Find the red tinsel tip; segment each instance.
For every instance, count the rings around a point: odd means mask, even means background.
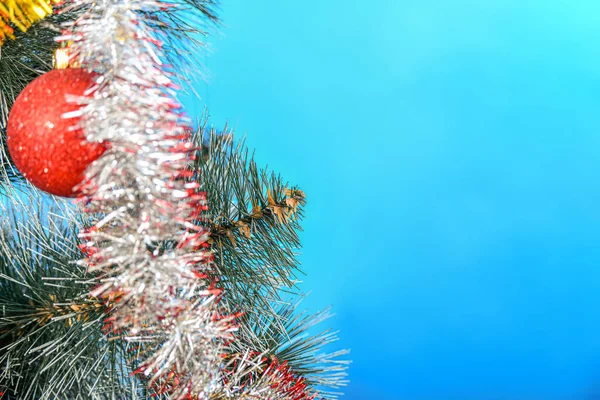
[[[149,386],[154,393],[149,396],[156,397],[173,393],[176,389],[180,389],[182,386],[187,387],[187,394],[180,399],[193,400],[198,399],[198,397],[192,394],[192,382],[184,382],[185,380],[181,373],[177,371],[176,367],[171,367],[169,371],[166,375],[159,378],[153,379],[150,380]],[[148,365],[144,363],[129,375],[132,376],[142,374],[148,367]]]
[[[160,8],[162,9],[160,10],[166,11],[170,8],[176,7],[176,5],[172,3],[161,3]]]
[[[191,247],[193,249],[200,249],[205,242],[206,244],[206,239],[208,236],[208,232],[205,228],[198,232],[187,232],[177,245],[177,249],[182,249],[187,247]],[[191,263],[191,265],[195,264],[204,263],[206,262],[206,257],[202,257]]]
[[[90,246],[84,243],[80,244],[79,243],[78,248],[88,257],[92,257],[97,254],[99,250],[98,247],[94,246]]]
[[[243,389],[250,386],[261,379],[267,378],[270,383],[269,387],[278,394],[278,398],[290,398],[293,400],[315,400],[319,394],[309,392],[309,386],[305,378],[294,372],[287,362],[281,362],[275,357],[270,357],[262,356],[260,360],[263,367],[250,374],[245,382],[240,389]],[[226,384],[230,381],[229,377],[235,376],[238,365],[243,360],[238,358],[232,362],[232,367],[224,371],[224,380]],[[261,353],[254,351],[249,351],[244,359],[250,359],[259,357]]]
[[[154,45],[159,48],[162,48],[163,46],[162,40],[161,42],[160,40],[150,37],[146,37],[145,40],[150,43]]]
[[[169,149],[169,152],[174,153],[190,152],[195,151],[199,148],[193,146],[193,144],[189,142],[181,142]]]
[[[194,172],[190,170],[182,170],[180,171],[179,171],[170,179],[175,180],[182,179],[191,178],[194,176]]]
[[[184,133],[175,134],[169,135],[170,139],[186,142],[190,142],[190,140],[191,134],[189,133],[184,132]]]
[[[306,379],[294,373],[287,363],[288,362],[280,363],[275,357],[267,369],[268,373],[272,375],[273,381],[271,388],[276,391],[282,396],[288,396],[295,400],[314,400],[317,395],[308,393],[308,384],[306,383]]]
[[[193,274],[199,279],[207,279],[208,277],[209,276],[205,273],[198,271],[193,271]]]

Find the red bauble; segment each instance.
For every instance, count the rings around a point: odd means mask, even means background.
[[[93,84],[94,75],[82,69],[65,69],[61,70],[53,70],[37,78],[26,87],[17,98],[10,112],[7,129],[7,144],[13,161],[24,177],[40,189],[55,195],[67,197],[77,197],[74,187],[82,181],[86,167],[100,156],[106,149],[104,145],[87,142],[81,129],[72,128],[79,121],[75,118],[64,119],[63,114],[77,110],[79,106],[67,101],[66,95],[83,96],[85,91]]]

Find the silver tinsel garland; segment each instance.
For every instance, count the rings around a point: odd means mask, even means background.
[[[231,316],[224,317],[219,302],[220,291],[213,287],[205,272],[211,267],[211,254],[207,249],[208,232],[194,222],[206,207],[206,202],[196,183],[186,179],[186,170],[193,148],[175,97],[173,80],[161,62],[161,45],[143,17],[169,6],[162,1],[142,0],[76,0],[71,7],[80,7],[85,10],[58,40],[70,42],[70,54],[81,66],[97,74],[94,87],[89,89],[89,96],[71,100],[82,105],[80,110],[64,117],[78,118],[89,142],[105,142],[109,149],[87,169],[80,199],[88,213],[98,216],[95,225],[81,234],[88,256],[82,263],[98,274],[99,284],[92,294],[110,303],[113,308],[107,320],[110,330],[132,342],[150,343],[152,350],[140,363],[139,371],[147,376],[151,386],[175,399],[192,397],[205,398],[219,390],[223,347],[235,329]]]

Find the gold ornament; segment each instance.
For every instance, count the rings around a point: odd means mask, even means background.
[[[70,65],[69,58],[69,49],[65,47],[61,47],[63,48],[58,48],[54,51],[53,64],[53,68],[56,69],[65,69],[69,67]]]
[[[14,32],[12,25],[25,32],[36,22],[41,20],[52,13],[52,3],[58,3],[59,0],[0,0],[0,48],[7,38],[15,39]]]

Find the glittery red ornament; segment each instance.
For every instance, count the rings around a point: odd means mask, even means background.
[[[67,101],[66,95],[83,96],[85,91],[91,86],[94,78],[93,74],[82,69],[63,69],[53,70],[37,78],[26,87],[17,98],[10,112],[7,129],[7,141],[10,154],[15,164],[25,178],[40,189],[55,195],[69,197],[78,196],[73,188],[82,181],[86,167],[100,156],[107,149],[104,145],[87,142],[81,129],[72,129],[78,118],[63,119],[63,114],[77,110],[79,106]]]

